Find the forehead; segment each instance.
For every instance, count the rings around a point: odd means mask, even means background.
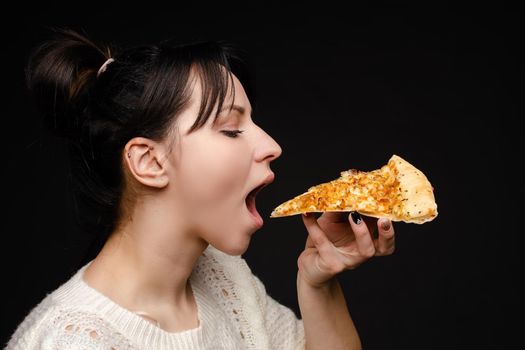
[[[228,107],[233,104],[238,107],[240,107],[245,111],[239,111],[242,112],[246,111],[249,115],[251,112],[251,105],[245,90],[243,86],[239,80],[236,76],[232,74],[233,84],[234,88],[233,91],[230,89],[228,89],[228,94],[225,100],[225,103]],[[231,96],[233,92],[235,96]]]
[[[190,95],[188,106],[178,117],[177,123],[182,134],[186,134],[197,120],[200,110],[203,98],[207,93],[203,89],[203,80],[199,75],[194,73],[190,78],[188,91]],[[236,76],[232,74],[228,82],[228,86],[226,90],[226,95],[220,112],[217,118],[226,115],[232,106],[232,111],[242,114],[251,115],[252,110],[250,102],[242,84]],[[217,105],[216,103],[211,114],[206,121],[204,125],[213,125],[217,111]]]
[[[226,94],[223,105],[223,110],[232,106],[235,105],[233,109],[239,112],[243,112],[236,107],[240,107],[249,114],[251,113],[251,104],[244,88],[239,79],[233,74],[231,74],[231,80],[228,78],[228,86],[226,90]],[[202,79],[196,76],[192,78],[191,101],[191,105],[196,108],[200,108],[203,96],[203,90]],[[210,120],[214,118],[217,107],[215,105],[214,112],[210,117]]]

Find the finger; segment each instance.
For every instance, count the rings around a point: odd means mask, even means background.
[[[349,216],[349,221],[353,231],[356,238],[356,242],[358,249],[359,253],[364,257],[372,257],[375,253],[375,247],[371,236],[368,228],[366,224],[361,217],[359,213],[353,211]]]
[[[395,248],[395,234],[393,226],[390,220],[386,218],[382,218],[377,222],[378,232],[378,237],[375,241],[376,251],[376,255],[382,256],[383,255],[389,255],[393,253]]]
[[[306,213],[301,215],[305,226],[309,234],[309,237],[314,245],[319,250],[322,248],[326,249],[327,247],[331,247],[331,243],[326,236],[322,230],[317,222],[317,220],[313,214],[309,213]]]
[[[314,215],[309,214],[307,215],[302,215],[303,221],[306,227],[310,237],[317,250],[318,254],[317,260],[315,262],[317,268],[322,272],[329,273],[334,275],[345,269],[345,263],[340,259],[338,259],[338,255],[334,254],[335,248],[319,225]]]
[[[361,215],[361,217],[364,221],[365,222],[370,233],[372,238],[373,239],[377,238],[377,218],[371,217],[365,215]]]
[[[336,211],[330,212],[331,211],[327,211],[323,213],[319,219],[323,219],[327,222],[338,223],[346,223],[346,216],[348,215],[347,212],[340,211]]]
[[[307,239],[305,245],[305,249],[310,248],[314,248],[315,246],[309,234],[307,237]]]

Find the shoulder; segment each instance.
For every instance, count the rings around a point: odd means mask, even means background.
[[[42,327],[49,319],[53,317],[53,314],[56,310],[55,305],[53,302],[52,296],[49,294],[43,299],[27,313],[22,321],[13,332],[7,345],[7,350],[28,348],[28,346],[37,335],[42,332]]]
[[[70,349],[78,350],[83,349],[106,349],[111,346],[119,349],[133,349],[132,345],[127,341],[125,337],[118,333],[113,326],[101,317],[93,312],[88,310],[77,309],[51,303],[50,305],[39,305],[29,313],[21,324],[16,329],[7,345],[6,350],[14,350],[51,349],[55,350]]]

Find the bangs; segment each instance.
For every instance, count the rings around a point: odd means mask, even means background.
[[[229,108],[231,109],[235,100],[235,91],[233,78],[233,74],[225,61],[226,65],[212,61],[198,61],[193,64],[192,70],[195,74],[195,79],[198,79],[201,84],[201,101],[197,117],[195,122],[189,130],[188,134],[202,127],[213,114],[213,123],[217,119],[219,111],[222,110],[228,96],[231,96],[231,102]],[[189,78],[187,87],[189,90],[191,83]]]
[[[161,124],[174,126],[173,120],[189,105],[193,92],[193,84],[197,78],[202,87],[200,104],[196,120],[186,133],[188,134],[202,127],[212,115],[216,121],[219,112],[223,109],[227,98],[232,98],[230,108],[232,108],[235,97],[234,75],[238,78],[250,98],[252,90],[241,51],[224,43],[212,42],[205,42],[186,45],[161,45],[155,48],[153,58],[143,69],[147,80],[137,111],[143,118],[157,121]],[[164,128],[163,134],[150,135],[154,138],[162,139],[172,132],[172,127]],[[144,133],[142,127],[136,131]]]

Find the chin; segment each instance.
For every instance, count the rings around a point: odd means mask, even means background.
[[[215,248],[221,251],[226,254],[233,256],[239,256],[245,253],[248,248],[250,242],[249,238],[246,242],[237,242],[237,244],[212,244]]]

